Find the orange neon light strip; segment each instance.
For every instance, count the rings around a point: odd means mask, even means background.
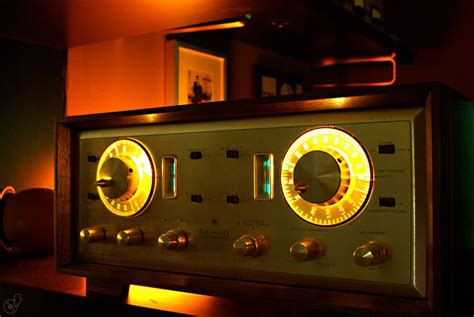
[[[352,58],[325,58],[320,65],[320,67],[325,67],[339,65],[361,63],[375,63],[390,62],[392,65],[392,79],[388,81],[374,82],[370,83],[357,83],[335,84],[314,84],[313,87],[338,87],[342,86],[346,87],[367,86],[387,86],[391,85],[395,83],[397,77],[396,68],[396,62],[395,58],[397,54],[393,53],[389,56],[368,57]]]

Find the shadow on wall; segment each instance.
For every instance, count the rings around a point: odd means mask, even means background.
[[[63,75],[66,62],[66,51],[27,44],[4,39],[0,39],[0,51],[1,55],[0,66],[1,71],[0,92],[0,186],[13,185],[17,191],[33,187],[54,188],[54,155],[55,141],[54,137],[55,121],[63,115],[64,101],[64,79]]]

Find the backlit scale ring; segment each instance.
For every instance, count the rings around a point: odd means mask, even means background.
[[[155,185],[154,166],[152,159],[144,145],[133,139],[122,139],[111,143],[103,153],[99,161],[97,169],[97,179],[99,179],[99,172],[105,161],[111,158],[125,157],[133,161],[138,171],[138,183],[136,191],[131,196],[124,199],[112,199],[106,196],[99,186],[98,191],[100,198],[108,210],[117,216],[126,217],[135,216],[144,211],[150,202],[153,194]]]
[[[281,177],[281,184],[284,196],[289,206],[300,217],[311,224],[322,226],[336,226],[347,222],[355,218],[364,208],[369,198],[373,188],[373,169],[371,160],[368,154],[361,144],[349,133],[341,129],[333,127],[319,127],[305,133],[295,140],[288,150],[282,162]],[[330,154],[338,163],[340,174],[340,184],[336,193],[326,201],[321,203],[314,203],[307,201],[295,190],[294,177],[294,170],[300,158],[313,151],[320,151]]]

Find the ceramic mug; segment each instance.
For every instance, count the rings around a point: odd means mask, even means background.
[[[0,210],[0,216],[2,219],[0,230],[3,236],[0,236],[6,251],[12,251],[16,248],[30,253],[41,254],[54,254],[54,222],[53,201],[54,199],[53,190],[41,188],[34,188],[25,190],[15,194],[14,190],[2,191]]]

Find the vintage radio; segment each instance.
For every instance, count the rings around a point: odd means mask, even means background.
[[[472,205],[474,144],[473,128],[474,106],[441,84],[424,84],[296,97],[203,104],[70,118],[60,123],[57,130],[56,245],[58,271],[87,277],[88,293],[123,294],[130,283],[222,296],[264,298],[287,301],[321,309],[426,316],[460,312],[470,298],[469,285],[472,278],[469,268],[472,263],[474,209]]]

